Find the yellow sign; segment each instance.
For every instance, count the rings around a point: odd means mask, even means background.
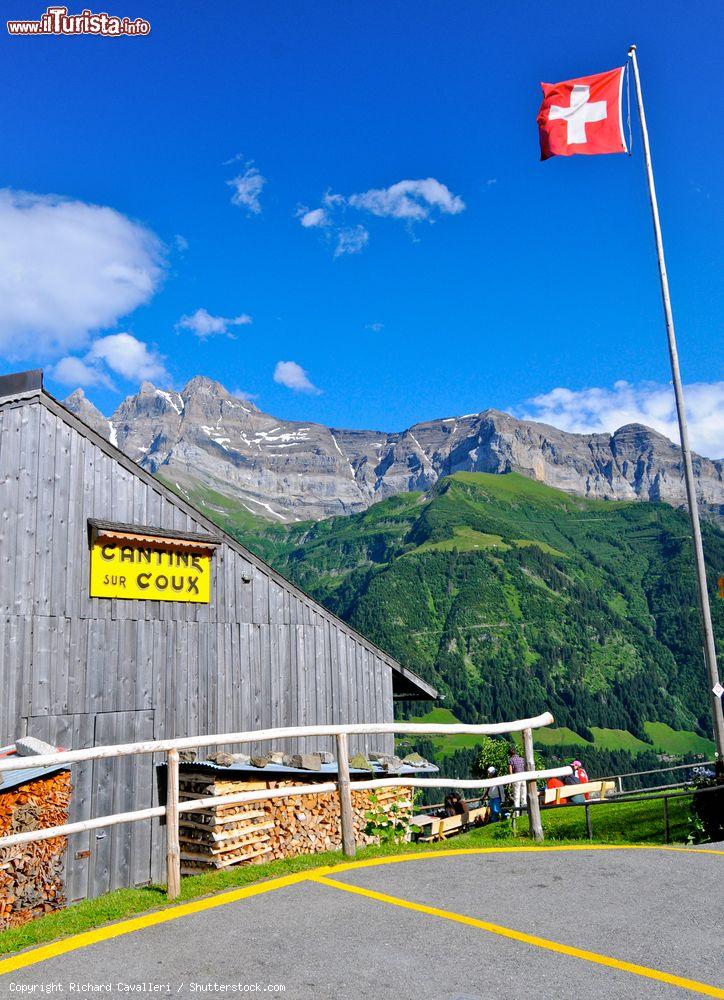
[[[90,570],[90,596],[112,598],[210,603],[211,556],[207,554],[189,553],[102,541],[92,544]]]

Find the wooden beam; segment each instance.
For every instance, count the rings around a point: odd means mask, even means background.
[[[337,759],[338,765],[338,793],[340,801],[341,828],[343,851],[347,857],[355,857],[356,851],[353,811],[351,795],[348,750],[348,741],[346,733],[341,733],[336,736]]]
[[[103,746],[32,757],[32,767],[44,767],[93,759],[159,752],[174,749],[183,750],[210,746],[311,737],[335,736],[341,733],[352,735],[381,734],[434,735],[498,735],[549,726],[554,720],[551,713],[546,712],[537,717],[500,723],[474,725],[460,724],[375,723],[359,723],[346,725],[287,727],[263,730],[180,738],[171,740],[150,741]],[[28,768],[28,758],[11,758],[0,760],[0,772]]]
[[[167,861],[167,895],[169,900],[175,900],[180,894],[180,854],[179,831],[179,751],[171,748],[167,753],[166,827]]]
[[[350,783],[354,791],[374,790],[387,787],[482,788],[506,785],[518,780],[532,780],[566,776],[573,772],[569,766],[534,772],[526,772],[513,776],[509,775],[491,779],[417,778],[410,776],[396,778],[386,777]],[[166,814],[166,807],[159,806],[150,808],[106,816],[75,823],[0,837],[0,848],[131,822],[162,816]],[[181,802],[178,807],[179,813],[196,811],[218,805],[229,805],[247,802],[258,802],[293,796],[337,791],[337,781],[324,783],[317,782],[265,791],[242,792],[229,795],[214,796]]]
[[[56,837],[69,835],[126,823],[140,821],[165,815],[165,807],[159,806],[149,808],[99,817],[87,820],[0,837],[0,848],[39,841]]]
[[[537,841],[542,842],[544,838],[538,796],[537,782],[535,777],[531,777],[527,782],[527,802],[530,825],[533,838]],[[523,732],[524,750],[526,769],[529,773],[535,771],[532,728],[525,728]]]

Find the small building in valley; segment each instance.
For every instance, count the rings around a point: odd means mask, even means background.
[[[299,725],[393,721],[393,698],[435,698],[434,689],[294,586],[62,406],[43,388],[41,371],[0,377],[0,745],[29,734],[65,748]],[[157,823],[146,821],[71,836],[66,869],[66,895],[70,901],[165,877],[163,850]],[[150,756],[97,761],[74,767],[70,821],[150,806],[158,801],[152,761]],[[391,750],[391,737],[377,736],[350,741],[356,750]],[[293,752],[330,747],[315,741],[286,748]]]

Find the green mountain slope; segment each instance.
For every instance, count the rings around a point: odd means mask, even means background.
[[[439,687],[450,710],[462,721],[513,718],[551,708],[558,727],[565,727],[592,741],[597,729],[622,730],[652,745],[644,724],[651,720],[677,730],[709,736],[707,684],[702,660],[686,513],[662,504],[593,501],[564,493],[516,474],[496,475],[469,473],[442,479],[429,494],[407,494],[378,503],[362,514],[281,528],[228,522],[227,526],[246,544],[402,662]],[[705,537],[713,593],[715,566],[724,567],[724,533],[706,524]],[[724,635],[724,602],[713,600],[718,636]]]

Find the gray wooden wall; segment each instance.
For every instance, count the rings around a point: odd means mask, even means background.
[[[88,518],[207,534],[211,529],[156,483],[116,461],[92,434],[81,433],[78,423],[36,397],[0,407],[0,745],[30,733],[66,748],[293,725],[393,720],[392,669],[386,658],[318,605],[224,541],[213,559],[210,605],[89,598]],[[72,837],[68,855],[67,895],[71,900],[163,877],[162,839],[155,821]],[[74,767],[73,820],[146,806],[157,801],[152,761],[146,757]],[[355,742],[358,749],[390,749],[389,737],[368,737]],[[90,858],[75,860],[75,853],[89,850]],[[325,743],[307,740],[305,750]]]

